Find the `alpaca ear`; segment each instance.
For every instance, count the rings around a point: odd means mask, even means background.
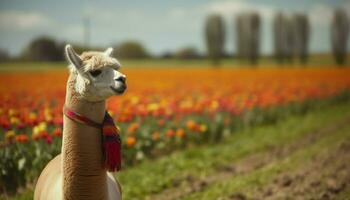
[[[70,44],[67,44],[65,48],[65,53],[67,58],[71,65],[72,64],[79,72],[80,70],[81,66],[82,68],[82,63],[83,63],[80,57],[79,56],[74,50]]]
[[[113,51],[113,48],[109,47],[111,48],[109,48],[106,50],[105,50],[104,54],[108,56],[112,56],[111,55]]]

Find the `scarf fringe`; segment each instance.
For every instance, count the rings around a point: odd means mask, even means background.
[[[105,160],[105,165],[107,170],[111,172],[118,171],[121,169],[121,147],[120,142],[114,139],[113,140],[107,139],[106,141],[105,139],[103,146],[104,144]]]

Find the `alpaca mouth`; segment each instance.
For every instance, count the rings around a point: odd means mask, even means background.
[[[115,88],[112,86],[110,86],[111,90],[118,94],[120,94],[124,93],[127,87],[124,85],[123,86],[119,88]]]

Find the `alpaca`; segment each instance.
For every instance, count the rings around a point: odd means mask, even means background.
[[[37,182],[34,194],[34,200],[99,200],[116,200],[121,199],[121,187],[111,173],[107,172],[103,164],[104,160],[104,156],[102,150],[102,138],[101,129],[77,122],[64,115],[64,121],[62,150],[61,154],[50,161],[42,172]],[[95,122],[101,123],[104,119],[106,108],[106,99],[114,95],[120,95],[126,90],[126,76],[119,72],[120,65],[117,59],[110,57],[113,49],[109,48],[104,52],[97,52],[95,51],[85,52],[80,56],[76,54],[70,44],[65,47],[65,53],[69,63],[70,75],[67,82],[66,92],[65,107],[69,108],[73,111]]]

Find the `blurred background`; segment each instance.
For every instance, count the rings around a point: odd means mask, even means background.
[[[111,97],[107,102],[107,110],[120,128],[123,153],[122,171],[114,174],[123,187],[123,199],[203,199],[214,200],[277,199],[349,199],[350,191],[350,62],[349,46],[350,0],[180,0],[172,1],[150,0],[146,1],[30,0],[0,0],[0,199],[33,200],[33,192],[38,177],[48,162],[61,152],[63,128],[62,109],[65,100],[68,71],[63,49],[66,44],[71,44],[78,53],[90,50],[102,51],[109,47],[115,48],[113,54],[122,64],[121,71],[127,75],[127,92],[121,96]]]
[[[112,46],[116,49],[116,57],[128,59],[201,59],[218,57],[233,60],[248,60],[253,63],[257,62],[260,58],[275,58],[280,62],[292,62],[297,59],[306,64],[309,56],[325,57],[331,54],[337,54],[336,59],[339,64],[345,62],[346,50],[349,43],[348,36],[350,3],[344,0],[304,1],[238,1],[179,1],[167,2],[154,0],[146,2],[108,1],[99,2],[91,1],[29,1],[15,0],[13,1],[1,1],[0,14],[0,34],[1,61],[25,60],[30,61],[63,61],[62,47],[67,43],[72,43],[78,50],[91,49],[100,49]]]

